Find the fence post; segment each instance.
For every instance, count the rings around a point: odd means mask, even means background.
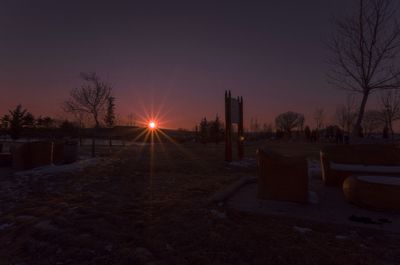
[[[244,156],[244,142],[243,121],[243,97],[238,97],[239,107],[239,114],[238,133],[238,154],[239,160],[242,160]]]
[[[231,140],[232,135],[231,130],[232,130],[231,117],[231,92],[229,91],[225,91],[225,159],[228,163],[232,161],[232,138]]]

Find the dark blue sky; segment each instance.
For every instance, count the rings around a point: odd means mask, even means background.
[[[113,85],[117,103],[117,111],[123,120],[130,113],[143,114],[145,108],[149,113],[152,107],[165,113],[164,126],[190,128],[205,115],[212,119],[217,112],[223,117],[223,95],[225,89],[231,89],[234,95],[243,95],[245,103],[245,119],[256,118],[261,122],[272,122],[276,115],[287,110],[297,111],[306,114],[306,123],[313,124],[312,114],[317,107],[325,107],[331,114],[336,106],[345,100],[345,92],[336,90],[327,84],[324,78],[326,51],[322,41],[332,32],[331,19],[334,14],[341,14],[351,6],[350,1],[309,0],[265,1],[186,1],[179,2],[167,1],[36,1],[2,0],[0,11],[0,87],[1,91],[0,114],[20,103],[36,114],[51,114],[60,117],[64,115],[59,105],[67,98],[70,89],[80,84],[79,72],[94,71]]]

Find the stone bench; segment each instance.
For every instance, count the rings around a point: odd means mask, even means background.
[[[361,207],[381,211],[400,211],[400,177],[381,176],[373,175],[364,175],[362,176],[352,176],[347,178],[343,183],[343,190],[346,200]]]
[[[280,155],[276,153],[266,152],[262,150],[257,150],[258,170],[258,189],[257,198],[264,199],[308,203],[308,167],[306,157],[288,157]]]
[[[400,149],[392,145],[330,145],[321,149],[320,154],[322,173],[322,177],[325,184],[332,186],[341,186],[346,178],[353,175],[382,175],[393,176],[400,175]]]

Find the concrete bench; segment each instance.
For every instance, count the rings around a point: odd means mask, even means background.
[[[257,197],[263,199],[279,200],[306,203],[308,200],[308,167],[306,157],[286,157],[275,153],[258,150],[257,152],[258,166],[258,190]]]
[[[393,176],[400,175],[400,149],[391,145],[334,145],[330,146],[327,146],[321,149],[320,154],[322,173],[322,177],[325,184],[332,186],[341,186],[346,178],[353,175],[382,175]]]
[[[378,176],[364,175],[362,176],[352,176],[346,179],[343,184],[343,190],[346,200],[356,205],[373,210],[394,211],[400,211],[400,177]]]

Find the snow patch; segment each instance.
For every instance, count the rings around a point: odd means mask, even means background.
[[[7,228],[12,226],[12,224],[6,223],[2,224],[0,224],[0,230],[3,230]]]
[[[256,160],[252,158],[245,158],[245,159],[237,161],[233,161],[229,163],[229,166],[242,167],[251,167],[256,165]]]
[[[15,171],[14,176],[18,177],[25,176],[32,176],[51,175],[60,173],[71,172],[78,172],[82,171],[87,167],[92,166],[97,164],[99,160],[98,158],[90,158],[92,159],[81,160],[74,163],[62,165],[51,165],[35,168],[31,170],[21,171],[16,172]]]
[[[313,231],[312,230],[312,229],[304,227],[294,226],[293,229],[297,232],[301,234],[305,234]]]
[[[322,174],[321,168],[320,164],[318,160],[308,160],[308,176],[311,177],[320,177]]]
[[[308,202],[312,204],[317,204],[319,203],[319,199],[317,193],[313,191],[309,191],[308,194]]]
[[[337,235],[334,237],[338,240],[346,240],[350,239],[350,237],[345,235]]]
[[[396,186],[400,186],[400,177],[379,176],[358,176],[357,178],[360,180],[367,182],[381,184],[391,185]]]
[[[214,209],[212,209],[211,212],[212,215],[221,219],[225,219],[226,218],[226,214],[223,212],[218,211]]]

